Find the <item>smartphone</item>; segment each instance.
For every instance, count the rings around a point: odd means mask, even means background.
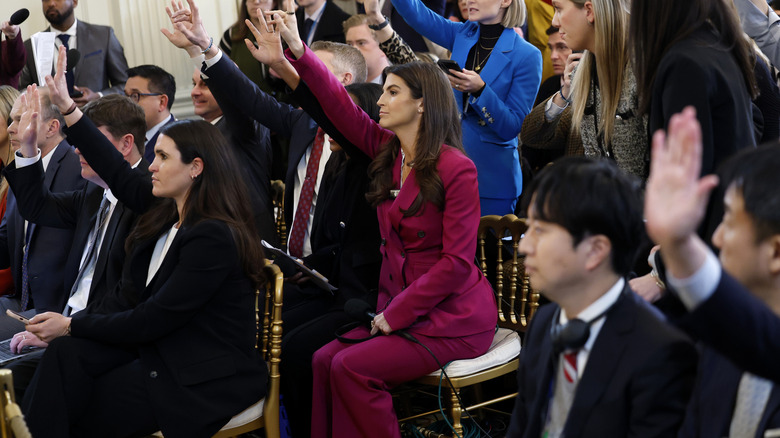
[[[30,324],[30,323],[29,319],[18,313],[7,308],[6,313],[7,315],[15,319],[20,321],[26,325]]]
[[[73,98],[79,98],[83,97],[83,92],[75,90],[71,93],[69,93],[70,97]]]
[[[447,74],[451,74],[449,71],[450,69],[458,71],[462,71],[462,69],[456,61],[447,59],[441,59],[437,61],[437,65]]]

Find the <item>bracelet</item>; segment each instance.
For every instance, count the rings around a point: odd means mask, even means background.
[[[74,101],[67,111],[61,114],[64,116],[67,116],[71,114],[77,109],[77,105]]]
[[[385,21],[377,25],[368,25],[369,28],[376,31],[384,28],[389,25],[389,21],[388,17],[387,17],[383,15]]]
[[[567,99],[564,95],[562,91],[562,86],[560,90],[559,89],[559,94],[562,99],[568,104],[572,104],[571,95]]]
[[[202,50],[202,54],[205,54],[212,48],[214,40],[213,41],[213,37],[210,37],[210,42],[208,46],[205,50]]]

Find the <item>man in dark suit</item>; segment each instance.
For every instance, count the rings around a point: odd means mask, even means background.
[[[124,88],[124,94],[129,97],[144,110],[146,122],[146,130],[143,157],[150,164],[154,159],[154,148],[161,128],[166,125],[177,120],[170,112],[175,99],[176,87],[175,78],[169,73],[156,65],[141,65],[131,68],[127,72],[128,78]]]
[[[696,233],[709,193],[718,180],[711,176],[699,177],[701,162],[701,132],[693,111],[687,110],[670,120],[668,145],[655,144],[648,187],[646,212],[648,233],[661,247],[661,258],[666,269],[665,282],[691,313],[677,322],[705,344],[697,383],[680,436],[690,437],[699,436],[763,437],[769,431],[780,432],[780,392],[773,382],[778,382],[777,361],[780,306],[780,220],[777,215],[780,200],[775,187],[780,180],[777,169],[780,164],[780,148],[775,144],[744,151],[729,159],[720,172],[720,187],[724,189],[725,216],[713,234],[712,242],[719,250],[720,267],[715,256]]]
[[[345,43],[344,31],[341,24],[351,16],[345,12],[331,1],[323,0],[303,0],[298,2],[298,8],[296,11],[296,16],[298,31],[303,41],[310,46],[316,41],[328,41]]]
[[[52,193],[43,186],[43,171],[38,154],[23,147],[20,151],[25,158],[18,158],[6,168],[6,176],[16,196],[20,213],[34,224],[74,230],[74,239],[65,267],[64,293],[69,297],[62,313],[69,315],[82,311],[99,312],[101,300],[114,291],[121,277],[125,256],[125,241],[138,216],[115,198],[106,184],[85,161],[81,160],[81,175],[88,182],[83,190],[60,193]],[[123,156],[139,173],[148,175],[148,163],[140,157],[146,124],[142,109],[128,98],[118,95],[109,95],[88,104],[83,110]],[[8,367],[14,371],[14,381],[17,397],[21,397],[42,355],[41,351],[14,362]],[[16,333],[11,342],[12,352],[28,346],[47,347],[45,343],[29,332]]]
[[[73,231],[37,225],[24,220],[19,211],[15,194],[9,190],[7,211],[0,225],[0,267],[11,267],[14,279],[15,292],[13,296],[0,298],[0,310],[4,313],[6,309],[25,312],[30,315],[45,311],[61,311],[67,298],[62,289],[66,261],[73,237]],[[38,147],[41,152],[44,175],[43,186],[54,193],[82,189],[85,183],[80,174],[79,159],[62,134],[63,116],[51,103],[46,89],[41,89],[40,94],[41,112],[38,124]],[[21,119],[25,108],[24,98],[20,96],[11,111],[12,122],[8,129],[12,142],[12,147],[18,147],[20,138],[30,123],[29,118]],[[5,339],[22,330],[21,323],[10,318],[2,318],[0,322],[0,338]]]
[[[528,229],[518,249],[525,254],[526,270],[535,289],[542,291],[553,302],[539,309],[527,332],[518,370],[518,394],[507,438],[561,437],[673,436],[681,424],[694,379],[696,356],[693,346],[683,334],[664,323],[658,313],[630,290],[626,279],[636,255],[642,228],[641,190],[639,184],[623,173],[609,160],[570,158],[545,168],[535,182],[528,211]]]
[[[193,77],[194,86],[192,95],[196,111],[214,116],[222,105],[229,103],[232,111],[244,117],[248,117],[270,130],[290,139],[289,159],[285,181],[285,218],[289,231],[289,236],[293,236],[296,226],[295,216],[301,191],[309,165],[309,160],[318,132],[318,124],[304,111],[280,102],[258,89],[252,92],[242,74],[216,46],[212,46],[203,59],[202,76]],[[346,45],[319,41],[311,49],[333,67],[334,73],[345,85],[355,82],[364,82],[366,77],[365,61],[360,52]],[[301,227],[302,240],[299,251],[290,252],[297,257],[305,257],[312,253],[311,233],[312,219],[316,213],[316,200],[322,190],[322,176],[330,155],[327,137],[323,137],[317,175],[313,189],[314,193],[310,213],[296,224]],[[202,50],[177,32],[167,37],[174,45],[187,50],[191,57],[197,57]],[[212,94],[221,104],[208,103]]]
[[[73,98],[80,106],[105,94],[122,93],[127,76],[126,72],[128,68],[124,52],[111,27],[91,24],[75,19],[74,9],[78,4],[78,0],[42,0],[43,13],[51,25],[46,31],[55,33],[55,46],[65,45],[66,49],[76,49],[80,54],[80,60],[73,70],[73,77],[69,79],[69,88],[84,94]],[[24,46],[30,55],[22,72],[20,82],[22,87],[38,82],[38,73],[35,63],[31,40],[27,39]]]
[[[191,96],[195,110],[195,114],[217,127],[227,140],[229,145],[234,146],[243,166],[242,170],[246,175],[245,180],[249,183],[250,193],[258,231],[261,238],[273,244],[277,243],[270,191],[270,169],[272,158],[269,129],[241,113],[233,102],[224,98],[219,100],[212,93],[201,73],[196,69],[193,74]]]

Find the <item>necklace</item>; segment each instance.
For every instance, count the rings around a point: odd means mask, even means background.
[[[478,40],[478,47],[475,48],[474,55],[474,59],[472,64],[472,68],[475,72],[479,73],[491,55],[497,41],[499,37],[484,37],[480,36]],[[485,47],[483,44],[483,40],[488,41],[492,41],[492,47]],[[486,52],[483,59],[480,62],[480,49]]]
[[[479,73],[482,68],[489,58],[492,52],[493,48],[485,49],[480,43],[479,47],[488,51],[484,59],[480,62],[479,49],[475,50],[474,59],[472,66],[475,72]]]

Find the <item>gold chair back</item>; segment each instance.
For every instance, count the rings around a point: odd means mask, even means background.
[[[518,253],[518,248],[520,240],[527,229],[526,221],[512,214],[503,216],[493,215],[482,216],[478,230],[478,260],[480,268],[485,276],[490,279],[496,294],[499,326],[519,331],[525,331],[539,305],[539,294],[532,290],[528,276],[525,274],[524,257]],[[497,238],[500,243],[494,246],[488,244],[489,239]],[[493,272],[488,271],[492,268]]]
[[[257,290],[255,300],[255,310],[258,333],[256,344],[269,369],[269,380],[264,404],[262,417],[257,418],[246,424],[233,428],[223,428],[214,438],[235,437],[264,427],[266,438],[279,438],[281,434],[279,414],[280,404],[280,374],[279,370],[281,353],[282,331],[283,275],[278,266],[267,260],[263,270],[266,280],[266,285],[263,295]]]
[[[2,407],[2,421],[0,425],[0,436],[3,438],[30,438],[31,436],[26,424],[20,408],[16,402],[14,394],[12,372],[7,369],[0,369],[0,407]]]
[[[286,249],[287,235],[287,228],[284,213],[284,197],[285,185],[282,180],[271,180],[271,189],[272,205],[274,209],[275,221],[275,226],[276,232],[279,238],[280,246],[282,249]]]

